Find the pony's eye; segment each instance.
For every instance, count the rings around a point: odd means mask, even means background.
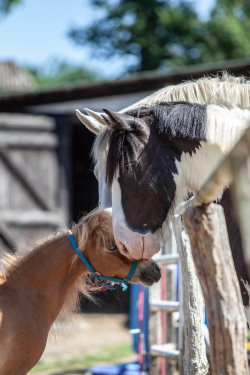
[[[110,251],[116,251],[117,249],[116,245],[112,245],[114,246],[109,246],[107,249]]]

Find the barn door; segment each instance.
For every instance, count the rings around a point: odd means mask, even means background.
[[[61,204],[62,190],[64,189],[62,176],[58,160],[58,137],[55,131],[54,119],[44,116],[17,114],[1,114],[0,116],[0,249],[22,249],[33,245],[36,240],[44,238],[51,233],[65,225],[66,213]]]

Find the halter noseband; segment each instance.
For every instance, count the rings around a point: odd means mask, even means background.
[[[113,290],[115,290],[115,288],[105,282],[105,280],[107,280],[119,283],[121,286],[123,291],[126,291],[128,287],[127,285],[133,276],[138,264],[138,261],[134,261],[132,264],[128,274],[125,279],[110,277],[100,275],[100,273],[96,272],[94,268],[91,265],[83,254],[78,247],[73,234],[70,234],[69,237],[72,247],[78,256],[92,274],[94,274],[95,278],[99,282],[108,289]]]

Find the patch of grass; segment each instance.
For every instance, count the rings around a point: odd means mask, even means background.
[[[86,369],[93,366],[97,364],[103,363],[112,364],[120,362],[123,358],[133,353],[131,345],[127,343],[123,344],[120,344],[116,346],[107,347],[92,354],[84,355],[79,358],[74,358],[66,360],[61,359],[52,361],[40,361],[33,369],[29,374],[35,374],[38,372],[52,371],[54,370],[58,371],[59,370],[67,371],[77,369]]]

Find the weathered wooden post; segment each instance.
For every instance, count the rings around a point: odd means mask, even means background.
[[[204,323],[205,319],[204,304],[204,300],[194,264],[188,237],[183,226],[181,215],[174,215],[173,225],[174,231],[177,243],[181,268],[182,290],[180,313],[180,325],[181,323],[180,331],[181,335],[180,340],[180,358],[179,362],[180,366],[180,373],[183,375],[205,375],[209,373],[209,369],[204,338]]]
[[[249,375],[248,368],[246,351],[247,333],[246,329],[247,325],[238,282],[232,259],[223,210],[219,205],[213,204],[209,204],[211,205],[192,208],[188,210],[184,215],[184,222],[190,239],[194,261],[204,296],[209,320],[209,328],[211,349],[210,353],[211,375]]]
[[[237,214],[243,243],[244,254],[244,258],[247,269],[248,274],[248,278],[250,278],[250,236],[249,232],[250,214],[250,156],[246,157],[245,164],[239,165],[237,159],[232,162],[232,166],[235,178],[232,188],[233,194],[234,209]],[[250,306],[245,307],[245,312],[247,317],[248,325],[250,322]],[[249,151],[250,143],[250,135],[248,132],[248,138],[246,138],[246,144],[242,146],[247,147]],[[250,295],[250,285],[246,282],[245,287]]]
[[[239,163],[237,159],[233,160],[232,164],[235,180],[232,187],[235,210],[238,216],[243,243],[244,249],[244,256],[245,260],[248,270],[248,275],[250,278],[250,237],[249,233],[250,213],[250,156],[248,156],[243,164]],[[248,132],[248,139],[246,136],[246,142],[241,146],[246,148],[250,154],[250,135]]]

